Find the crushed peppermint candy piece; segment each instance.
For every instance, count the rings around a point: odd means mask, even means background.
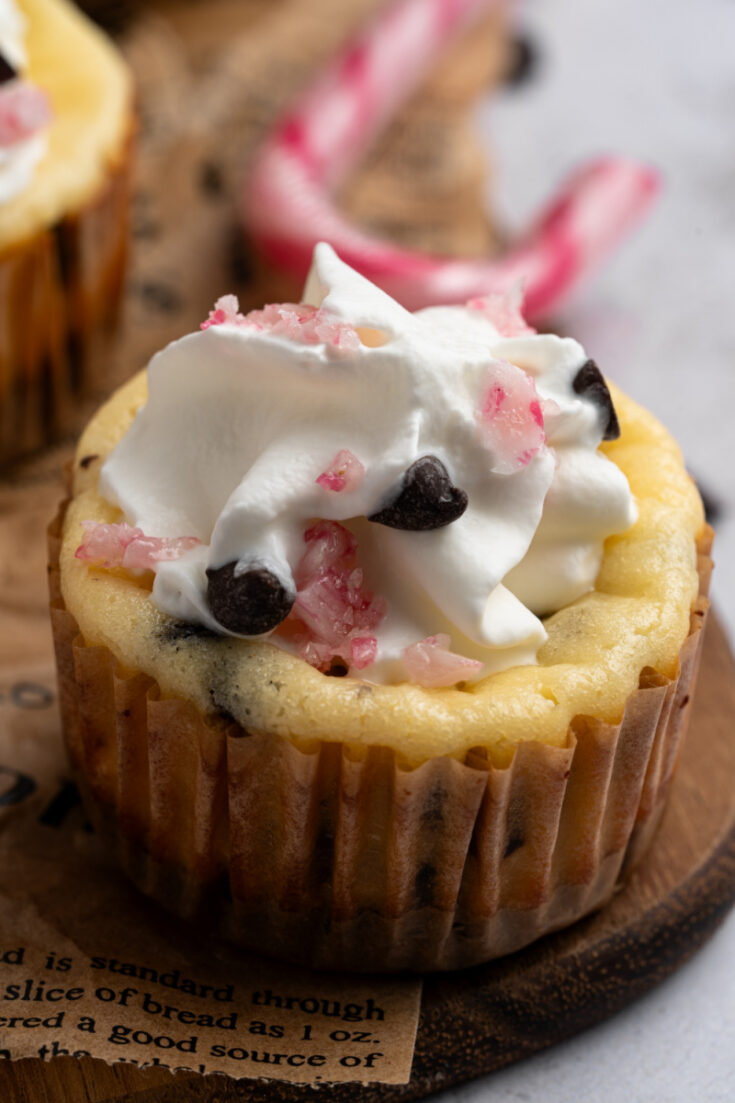
[[[303,589],[309,582],[325,573],[330,569],[344,563],[355,563],[358,543],[350,531],[338,523],[329,521],[318,521],[304,532],[304,540],[307,546],[294,572],[297,589]]]
[[[132,527],[124,522],[113,524],[85,521],[81,523],[85,531],[84,539],[75,552],[76,558],[107,568],[143,569],[154,570],[158,563],[176,560],[201,542],[196,537],[164,538],[146,536],[141,529]]]
[[[492,366],[489,385],[484,395],[478,414],[483,442],[493,456],[491,471],[500,474],[511,474],[523,468],[539,453],[546,441],[542,404],[531,376],[506,360],[495,360]]]
[[[227,295],[218,299],[213,310],[201,325],[202,329],[224,324],[231,324],[258,332],[266,332],[308,345],[325,344],[342,352],[358,351],[362,346],[358,333],[353,326],[344,323],[326,310],[306,304],[283,303],[266,305],[263,309],[250,311],[246,316],[239,312],[239,302],[235,295]]]
[[[299,655],[308,663],[324,672],[330,668],[335,653],[330,645],[321,643],[303,636],[303,634],[298,634],[294,637],[299,646]]]
[[[449,650],[450,638],[447,634],[438,634],[426,638],[406,648],[403,653],[403,662],[411,681],[427,688],[451,687],[461,680],[478,673],[483,668],[483,663],[454,653]]]
[[[230,324],[240,325],[245,323],[245,316],[239,312],[239,301],[236,295],[226,295],[221,297],[216,301],[214,309],[210,312],[208,318],[199,326],[203,331],[215,325]]]
[[[11,81],[0,90],[0,147],[11,146],[30,137],[50,123],[52,116],[50,101],[45,93],[34,85],[24,81]]]
[[[82,526],[85,532],[85,538],[75,551],[75,557],[105,567],[113,567],[120,566],[127,547],[135,540],[144,535],[141,529],[131,527],[127,523],[111,524],[83,521]]]
[[[296,643],[299,655],[312,665],[326,671],[336,657],[358,669],[364,669],[374,661],[377,654],[377,641],[372,633],[384,617],[386,609],[385,601],[365,589],[362,569],[357,564],[357,542],[349,531],[335,522],[319,521],[306,530],[304,537],[307,547],[295,571],[297,594],[289,620],[288,631]]]
[[[502,337],[515,337],[535,334],[536,330],[527,324],[522,313],[524,297],[522,281],[518,281],[504,292],[493,292],[483,296],[471,299],[466,304],[467,308],[480,312],[487,317]]]
[[[163,538],[141,536],[130,544],[125,551],[122,566],[128,569],[148,569],[153,570],[158,563],[174,561],[180,558],[187,552],[201,543],[200,539],[193,537]]]
[[[352,452],[346,449],[341,449],[335,456],[325,471],[320,474],[315,481],[326,490],[334,492],[351,491],[357,490],[362,483],[365,473],[365,467]]]
[[[374,636],[354,637],[350,643],[350,652],[352,665],[358,669],[364,669],[369,666],[374,662],[377,655],[377,640]]]

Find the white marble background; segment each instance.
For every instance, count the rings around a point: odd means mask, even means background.
[[[510,225],[522,226],[561,176],[582,158],[612,151],[643,158],[663,170],[666,189],[653,215],[596,279],[579,291],[560,319],[565,329],[579,338],[607,375],[660,416],[680,441],[690,469],[720,504],[713,597],[720,617],[735,642],[735,2],[727,0],[527,0],[519,9],[519,22],[539,49],[538,65],[527,82],[489,101],[478,117],[493,162],[492,199]],[[524,1062],[437,1097],[440,1103],[536,1103],[732,1103],[735,1099],[735,911],[709,944],[674,976],[612,1020]]]

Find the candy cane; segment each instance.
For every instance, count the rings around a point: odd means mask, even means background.
[[[403,0],[381,15],[369,29],[331,64],[274,129],[258,155],[246,194],[245,213],[254,240],[266,258],[300,277],[307,271],[313,247],[320,240],[330,241],[342,258],[412,310],[439,303],[462,302],[490,291],[505,291],[520,279],[524,280],[524,310],[534,318],[551,310],[602,259],[647,209],[660,184],[655,171],[623,158],[607,157],[591,162],[573,175],[536,222],[535,227],[499,259],[444,259],[401,248],[360,231],[339,212],[331,198],[338,183],[348,174],[372,140],[413,91],[452,38],[470,26],[495,0]]]

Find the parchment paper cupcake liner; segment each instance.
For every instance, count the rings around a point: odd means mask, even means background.
[[[366,751],[324,741],[302,748],[281,737],[201,715],[191,703],[163,698],[155,681],[143,674],[123,671],[107,648],[86,645],[72,616],[64,608],[52,568],[52,610],[64,728],[70,756],[90,818],[112,839],[123,866],[139,887],[170,909],[243,946],[317,966],[364,971],[449,969],[471,965],[515,950],[597,908],[613,894],[621,873],[641,857],[659,821],[689,711],[705,614],[711,535],[706,533],[700,548],[701,593],[692,612],[690,633],[681,650],[679,675],[673,680],[646,669],[617,726],[579,715],[571,724],[566,748],[521,742],[507,768],[492,766],[482,748],[468,752],[464,761],[439,756],[412,770],[402,767],[392,751],[377,746]],[[52,531],[52,563],[57,562],[58,523]]]
[[[96,196],[82,208],[20,244],[0,252],[0,463],[6,463],[78,429],[80,403],[93,389],[105,359],[106,341],[114,328],[120,309],[126,260],[132,138],[132,132],[116,161],[110,164],[107,180]]]

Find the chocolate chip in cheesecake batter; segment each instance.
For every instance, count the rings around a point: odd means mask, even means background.
[[[594,360],[588,359],[578,371],[573,381],[573,388],[576,394],[588,399],[599,407],[603,416],[603,440],[617,440],[621,434],[618,419],[610,393],[603,376]]]
[[[253,567],[238,574],[236,560],[217,568],[207,568],[208,585],[207,592],[210,608],[216,620],[227,630],[240,635],[260,635],[273,629],[285,619],[294,603],[295,595],[288,592],[276,576],[264,567]]]
[[[329,667],[324,672],[325,676],[336,677],[345,677],[349,672],[349,668],[347,664],[337,656],[331,663]]]
[[[525,33],[517,33],[510,41],[509,56],[504,77],[505,83],[510,86],[516,87],[526,83],[534,77],[538,69],[540,57],[538,47],[535,41]]]
[[[2,52],[0,52],[0,86],[17,78],[17,72]]]
[[[407,531],[427,531],[444,527],[459,518],[467,509],[468,499],[466,492],[454,486],[444,465],[436,456],[428,455],[416,460],[406,471],[397,494],[391,502],[368,518],[372,522]]]
[[[178,620],[167,621],[159,630],[158,635],[162,642],[168,644],[177,644],[191,640],[221,640],[222,636],[201,624],[191,623]]]

